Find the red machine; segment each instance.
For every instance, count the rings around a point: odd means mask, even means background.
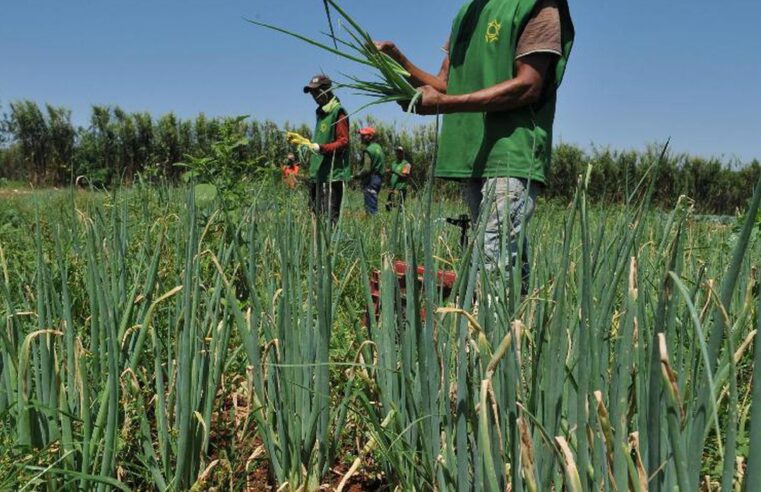
[[[449,270],[438,270],[436,277],[436,286],[437,290],[442,292],[444,298],[449,298],[457,278],[456,272]],[[375,319],[377,320],[380,314],[380,308],[381,298],[380,290],[381,272],[377,270],[373,270],[370,276],[370,291],[373,301],[375,312]],[[466,215],[462,215],[457,218],[447,218],[445,219],[448,224],[455,225],[461,229],[460,242],[460,246],[464,249],[467,244],[468,231],[470,227],[470,218]],[[393,262],[393,267],[401,293],[403,301],[404,300],[407,286],[406,280],[407,263],[399,260]],[[416,281],[422,283],[425,272],[424,266],[418,265],[416,271]],[[366,327],[369,321],[366,316],[364,322]],[[426,313],[423,311],[421,314],[424,319]]]

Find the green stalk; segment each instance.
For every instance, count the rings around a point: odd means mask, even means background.
[[[659,337],[663,335],[672,336],[675,312],[674,314],[673,278],[667,273],[662,281],[653,322],[653,331],[650,335],[651,339],[649,369],[649,386],[647,390],[648,398],[646,418],[652,425],[652,432],[648,428],[647,442],[648,464],[648,472],[652,475],[651,484],[655,492],[662,490],[667,474],[663,472],[661,464],[665,458],[665,442],[662,433],[664,417],[662,411],[665,393],[668,388],[664,387],[660,355]],[[679,257],[681,250],[681,233],[678,231],[667,254],[669,258],[666,270],[668,272],[674,271],[678,273]],[[672,442],[672,447],[680,444]]]
[[[752,379],[751,402],[750,429],[748,437],[749,441],[748,461],[748,465],[746,469],[744,483],[743,487],[745,492],[751,492],[755,486],[761,482],[761,314],[761,296],[758,296],[757,321],[757,328],[754,344],[754,353]]]
[[[378,50],[373,41],[372,37],[333,0],[324,0],[323,4],[326,11],[333,47],[310,38],[272,25],[252,20],[247,20],[252,24],[282,33],[300,40],[331,53],[359,64],[371,67],[376,70],[379,81],[364,81],[354,77],[348,77],[354,82],[340,85],[352,89],[363,95],[373,97],[373,101],[361,109],[365,109],[373,105],[396,101],[409,101],[408,111],[412,111],[420,96],[419,92],[408,82],[409,74],[397,62]],[[351,40],[350,42],[340,40],[336,37],[331,16],[331,7],[348,23],[346,31]],[[348,50],[339,49],[339,43]]]
[[[750,243],[751,234],[755,225],[752,219],[747,219],[735,246],[732,259],[722,281],[720,300],[721,304],[725,310],[730,311],[733,295],[742,263]],[[694,412],[691,435],[689,437],[689,449],[698,451],[704,449],[706,434],[706,425],[710,403],[710,395],[709,388],[705,388],[699,394],[697,407]],[[722,340],[726,331],[725,321],[718,308],[715,308],[713,314],[714,323],[708,335],[708,350],[710,365],[704,370],[714,372]],[[746,216],[750,218],[758,215],[761,202],[761,177],[758,182]],[[695,476],[699,474],[700,460],[692,460],[690,469],[691,475]]]
[[[105,476],[93,475],[70,470],[55,468],[45,468],[37,466],[28,466],[27,469],[31,471],[42,471],[48,474],[58,474],[78,479],[82,481],[82,483],[91,482],[97,483],[105,489],[105,486],[125,492],[130,492],[130,489],[121,482],[115,479]]]
[[[727,350],[729,362],[729,393],[730,397],[727,411],[728,415],[726,421],[726,440],[723,457],[724,463],[722,478],[722,490],[732,490],[734,486],[734,479],[736,466],[737,448],[738,409],[739,405],[737,377],[737,367],[735,361],[735,346],[731,331],[728,326],[727,335]]]
[[[500,488],[497,483],[496,478],[497,474],[491,451],[493,444],[491,440],[490,431],[489,412],[490,406],[488,400],[489,384],[489,380],[484,380],[481,385],[480,398],[479,425],[479,442],[483,451],[484,462],[483,463],[483,471],[486,481],[486,486],[483,490],[497,492]],[[517,468],[517,462],[512,462],[514,463]]]
[[[684,412],[677,389],[677,382],[670,365],[665,333],[658,333],[659,356],[664,386],[667,397],[667,413],[666,417],[675,467],[680,490],[695,490],[695,486],[691,482],[690,476],[688,472],[686,451],[684,445],[684,438],[681,431],[682,426],[681,421],[684,416]]]
[[[627,390],[632,379],[631,372],[634,355],[631,349],[634,345],[634,332],[638,323],[637,313],[638,287],[638,265],[636,259],[632,256],[629,273],[629,285],[625,318],[619,328],[622,332],[617,349],[619,360],[612,383],[611,404],[611,420],[614,431],[613,437],[619,442],[610,444],[613,450],[613,475],[615,483],[620,490],[624,489],[628,479],[627,452],[624,446],[625,438],[628,434],[626,408],[630,395]]]
[[[549,435],[554,437],[558,435],[562,416],[564,395],[564,383],[566,379],[566,356],[568,349],[568,340],[565,335],[566,289],[571,258],[571,247],[576,215],[579,208],[581,197],[581,191],[577,188],[573,204],[570,209],[569,215],[565,220],[565,226],[561,256],[562,260],[553,294],[554,315],[552,319],[548,335],[550,337],[548,350],[549,354],[549,360],[545,367],[546,375],[543,379],[547,388],[544,411],[545,421]],[[545,471],[542,475],[542,489],[549,490],[556,461],[540,453],[537,459],[538,469]]]
[[[339,56],[363,65],[372,66],[370,61],[356,57],[344,51],[329,46],[309,38],[275,26],[246,18],[246,21],[255,25],[276,31],[288,35]]]
[[[81,392],[79,404],[80,410],[80,417],[82,421],[82,441],[81,445],[82,451],[82,459],[80,469],[84,474],[88,473],[91,468],[91,464],[92,454],[91,449],[93,442],[92,438],[93,432],[92,418],[90,406],[90,397],[89,384],[85,364],[79,355],[81,351],[77,351],[77,358],[75,364],[78,367],[79,385]],[[79,487],[86,489],[88,485],[86,480],[82,479]]]
[[[589,400],[591,385],[590,377],[593,367],[591,362],[596,356],[594,349],[595,344],[593,338],[592,301],[591,260],[589,256],[590,251],[586,191],[591,170],[591,165],[587,171],[587,177],[582,187],[582,198],[580,204],[580,209],[582,249],[581,288],[581,299],[579,327],[579,351],[577,364],[578,368],[578,381],[576,425],[577,455],[576,461],[580,471],[581,487],[585,490],[591,490],[594,479],[592,465],[590,461],[587,427],[590,421]],[[592,347],[592,354],[589,356],[581,351],[586,351],[588,347]]]
[[[196,256],[198,251],[197,244],[197,229],[194,202],[192,195],[188,200],[188,212],[187,223],[188,237],[183,285],[182,314],[182,326],[179,334],[178,345],[178,365],[176,389],[177,393],[177,414],[175,424],[179,432],[179,436],[177,444],[177,462],[174,477],[174,483],[181,488],[190,486],[188,478],[190,471],[190,450],[192,409],[190,405],[191,391],[191,349],[194,333],[193,333],[195,298],[195,289],[194,274],[197,268]]]
[[[330,36],[334,42],[334,46],[337,50],[338,47],[337,44],[337,40],[333,26],[330,9],[328,2],[324,0],[323,3],[330,31]]]
[[[61,243],[60,232],[60,228],[57,228],[54,236],[56,256],[58,260],[58,266],[61,277],[61,302],[63,310],[64,328],[64,333],[66,369],[66,387],[72,390],[76,387],[75,383],[76,379],[76,369],[73,365],[75,358],[75,342],[76,330],[71,309],[72,303],[69,287],[68,266],[65,260]],[[74,391],[69,391],[67,398],[68,411],[74,411],[77,402]]]

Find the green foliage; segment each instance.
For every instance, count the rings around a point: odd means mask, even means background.
[[[47,113],[48,155],[47,165],[55,177],[56,181],[63,182],[69,179],[73,171],[71,166],[75,150],[75,144],[76,132],[71,122],[71,111],[65,108],[46,105]]]
[[[518,296],[510,275],[484,275],[479,249],[458,250],[457,231],[435,219],[462,211],[462,203],[411,196],[404,212],[362,218],[360,196],[350,191],[343,217],[333,233],[311,218],[304,197],[252,179],[244,210],[231,222],[215,212],[201,218],[186,191],[142,185],[112,194],[51,190],[5,200],[0,235],[0,485],[17,490],[35,477],[34,488],[48,490],[126,486],[135,489],[201,489],[212,480],[242,488],[261,459],[282,490],[315,490],[356,457],[390,489],[413,490],[573,490],[637,490],[642,476],[651,478],[649,490],[697,490],[706,473],[712,482],[741,482],[734,456],[759,460],[757,402],[759,354],[751,331],[759,324],[756,268],[759,243],[748,229],[701,221],[684,199],[667,216],[636,200],[623,207],[595,206],[587,200],[595,181],[581,184],[571,203],[542,202],[530,227],[532,274],[529,296]],[[446,266],[459,272],[454,297],[444,299],[431,272],[421,277],[412,268],[403,275],[405,293],[391,264],[397,257],[432,271]],[[369,277],[374,269],[380,270],[380,316],[361,328],[359,321],[370,309]],[[231,129],[217,153],[229,156],[239,133]]]
[[[32,181],[37,183],[44,182],[47,173],[48,143],[46,138],[47,126],[43,113],[35,103],[28,101],[11,103],[11,109],[10,130],[13,134],[21,150],[24,162],[30,172]]]
[[[250,180],[254,175],[253,170],[258,162],[246,160],[244,150],[249,146],[250,140],[245,135],[245,124],[246,116],[240,116],[236,118],[225,120],[219,130],[219,138],[211,143],[208,152],[199,156],[186,156],[187,163],[179,163],[175,165],[189,169],[181,175],[182,182],[191,183],[196,183],[196,195],[197,203],[201,203],[207,206],[212,204],[214,199],[219,198],[225,210],[238,209],[245,201],[251,185]]]
[[[213,142],[219,141],[226,118],[211,119],[201,114],[193,120],[184,120],[171,113],[154,120],[148,113],[127,113],[117,107],[93,107],[90,127],[73,129],[70,122],[70,113],[67,109],[48,106],[43,111],[30,101],[13,102],[5,124],[0,126],[0,137],[8,141],[4,149],[0,144],[0,177],[43,185],[61,186],[76,183],[109,187],[141,179],[155,183],[165,181],[177,183],[183,170],[175,165],[188,154],[198,158],[211,156]],[[761,164],[756,160],[743,166],[736,163],[695,157],[685,154],[670,154],[658,162],[658,181],[653,192],[652,203],[664,209],[673,209],[680,194],[695,199],[695,209],[700,213],[735,215],[744,208],[761,173]],[[588,199],[594,203],[624,203],[645,175],[660,148],[652,146],[642,151],[620,152],[605,148],[594,148],[588,151],[569,144],[556,145],[545,196],[569,201],[573,198],[578,176],[584,173],[589,163],[593,165],[592,185],[588,191]],[[352,119],[353,163],[361,163],[360,145],[356,130],[361,126],[374,126],[378,131],[378,138],[391,160],[394,146],[403,145],[412,165],[412,188],[423,189],[428,178],[430,166],[435,162],[436,134],[434,125],[421,125],[408,128],[382,122],[370,116]],[[307,126],[253,120],[238,122],[240,133],[248,141],[233,154],[240,162],[257,163],[249,171],[251,179],[270,179],[291,149],[285,139],[285,131],[294,131],[309,137],[312,130]],[[455,196],[458,188],[453,182],[436,182],[437,192]]]
[[[750,210],[746,209],[738,215],[736,221],[733,222],[733,240],[735,242],[746,226],[751,227],[751,232],[750,232],[752,240],[761,240],[761,211],[754,216],[750,215]]]
[[[674,207],[679,197],[684,195],[694,199],[696,208],[700,213],[733,215],[744,209],[753,191],[753,186],[761,176],[761,164],[755,160],[745,166],[729,163],[723,163],[716,159],[705,159],[684,154],[668,154],[662,159],[657,159],[660,147],[651,145],[643,152],[631,151],[619,152],[608,149],[594,149],[590,152],[586,152],[573,145],[561,144],[554,149],[552,165],[546,194],[551,197],[566,200],[572,199],[577,176],[581,175],[589,164],[592,168],[591,186],[587,194],[591,202],[621,203],[626,201],[637,186],[647,174],[652,162],[658,162],[654,171],[658,177],[653,192],[652,203],[666,210]]]
[[[214,185],[209,183],[201,183],[194,186],[194,197],[196,205],[199,210],[209,209],[216,203],[219,196],[218,188]]]
[[[6,144],[9,138],[10,126],[9,116],[4,112],[2,110],[2,101],[0,101],[0,153],[4,150]]]

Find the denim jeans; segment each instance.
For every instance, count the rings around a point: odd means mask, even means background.
[[[525,229],[534,212],[539,184],[530,184],[521,178],[500,178],[474,179],[463,181],[461,185],[464,199],[470,210],[474,226],[473,230],[479,230],[477,226],[480,214],[488,214],[480,219],[485,223],[483,243],[484,263],[487,271],[503,270],[508,272],[508,258],[512,268],[518,267],[518,255],[521,254],[520,263],[522,279],[522,291],[527,291],[530,271],[528,238],[524,232],[523,243],[519,248],[520,235]],[[486,212],[484,207],[490,207]]]
[[[363,182],[363,187],[365,210],[368,214],[373,215],[377,214],[378,210],[378,199],[382,182],[381,176],[377,174],[371,174],[365,178]]]

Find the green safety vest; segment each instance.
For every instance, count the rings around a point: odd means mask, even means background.
[[[363,153],[370,157],[370,167],[369,172],[374,174],[383,175],[385,164],[385,155],[381,147],[378,143],[374,142],[367,146]]]
[[[559,0],[558,5],[561,17],[563,54],[556,63],[553,77],[549,79],[544,96],[536,104],[510,111],[486,113],[461,113],[444,115],[437,162],[436,176],[444,178],[472,178],[515,177],[545,183],[551,157],[552,133],[556,103],[556,92],[562,80],[575,36],[567,1]],[[463,7],[454,21],[450,41],[450,64],[447,94],[455,95],[471,93],[514,78],[515,74],[515,56],[518,40],[535,7],[537,0],[472,0]]]
[[[399,162],[393,162],[391,165],[391,172],[390,185],[393,190],[402,191],[407,189],[408,183],[409,171],[405,176],[404,171],[406,167],[411,167],[410,163],[406,160],[403,160]]]
[[[328,154],[312,154],[309,163],[309,179],[317,182],[342,181],[351,180],[350,154],[349,149],[345,149],[341,152]],[[346,114],[338,99],[334,99],[324,107],[317,110],[317,120],[313,138],[313,142],[322,145],[335,141],[336,133],[335,128],[340,116]]]

